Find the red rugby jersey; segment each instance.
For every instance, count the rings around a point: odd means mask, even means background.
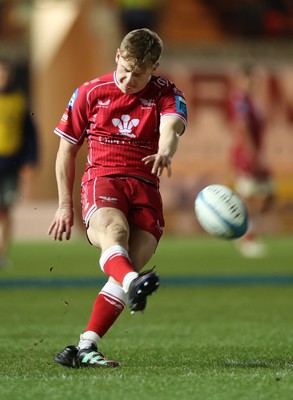
[[[186,126],[187,112],[185,98],[181,91],[170,81],[162,77],[152,76],[146,87],[137,94],[124,94],[119,88],[116,78],[116,71],[83,84],[74,92],[64,113],[54,132],[61,137],[73,144],[82,144],[86,138],[88,149],[88,157],[83,182],[98,176],[104,176],[116,174],[137,176],[151,181],[157,184],[159,179],[151,173],[151,167],[144,164],[141,160],[148,155],[155,154],[158,149],[160,119],[166,116],[174,115],[180,118]]]

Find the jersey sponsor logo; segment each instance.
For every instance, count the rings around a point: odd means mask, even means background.
[[[138,126],[140,120],[135,118],[131,119],[130,115],[123,115],[119,118],[113,118],[112,121],[113,125],[118,128],[120,134],[131,138],[135,138],[136,136],[132,131],[134,127]]]
[[[68,107],[65,112],[63,114],[61,118],[61,121],[60,122],[64,125],[68,125],[69,123],[69,119],[68,110],[69,112]]]
[[[68,104],[68,109],[71,110],[73,109],[73,107],[78,95],[78,89],[76,89],[71,98]]]
[[[69,118],[67,113],[65,111],[62,116],[61,121],[65,123],[68,121],[68,117]]]
[[[167,79],[162,77],[158,77],[154,82],[156,85],[160,87],[169,86],[169,81]]]
[[[154,99],[140,99],[141,102],[143,107],[141,108],[144,109],[148,109],[154,106],[155,104],[155,103]]]
[[[177,112],[183,114],[186,118],[187,116],[187,106],[185,100],[182,96],[175,96],[176,108]]]
[[[104,103],[101,99],[98,99],[98,105],[99,107],[103,107],[108,108],[106,107],[110,104],[111,100],[110,99],[105,101]]]

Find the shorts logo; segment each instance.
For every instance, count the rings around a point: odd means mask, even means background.
[[[122,115],[120,119],[118,118],[113,118],[112,121],[113,125],[118,128],[120,134],[131,138],[135,138],[136,136],[132,131],[133,127],[139,126],[138,125],[140,121],[139,119],[133,119],[128,115]]]
[[[106,202],[117,203],[118,199],[113,197],[103,196],[99,196],[99,199],[103,201],[101,202]]]

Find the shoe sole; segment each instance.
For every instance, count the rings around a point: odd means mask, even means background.
[[[106,361],[108,362],[104,364],[84,363],[80,363],[79,366],[81,368],[115,368],[120,366],[120,364],[119,363],[115,361],[111,362],[112,361]]]
[[[146,298],[158,289],[160,284],[158,276],[154,274],[155,275],[149,276],[143,283],[143,278],[142,281],[136,289],[136,294],[137,300],[135,304],[131,305],[130,304],[130,309],[131,313],[135,313],[137,311],[142,311],[145,309],[146,305]]]

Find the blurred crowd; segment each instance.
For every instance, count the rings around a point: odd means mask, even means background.
[[[210,10],[210,12],[219,22],[219,26],[229,37],[234,38],[238,36],[241,38],[272,38],[281,39],[292,38],[293,34],[293,4],[292,0],[218,0],[211,1],[207,0],[193,0],[194,3],[200,3]],[[160,24],[159,14],[168,8],[168,2],[161,0],[95,0],[97,1],[107,3],[113,6],[119,12],[122,31],[129,31],[138,27],[144,26],[153,29]],[[29,19],[31,8],[34,2],[29,0],[0,0],[0,38],[7,37],[11,38],[24,35]],[[188,9],[188,2],[186,2],[186,9]]]
[[[220,22],[222,29],[228,34],[235,35],[246,38],[279,38],[285,39],[293,36],[293,4],[292,0],[240,0],[236,1],[232,0],[216,0],[212,2],[205,0],[201,1],[216,15]]]

